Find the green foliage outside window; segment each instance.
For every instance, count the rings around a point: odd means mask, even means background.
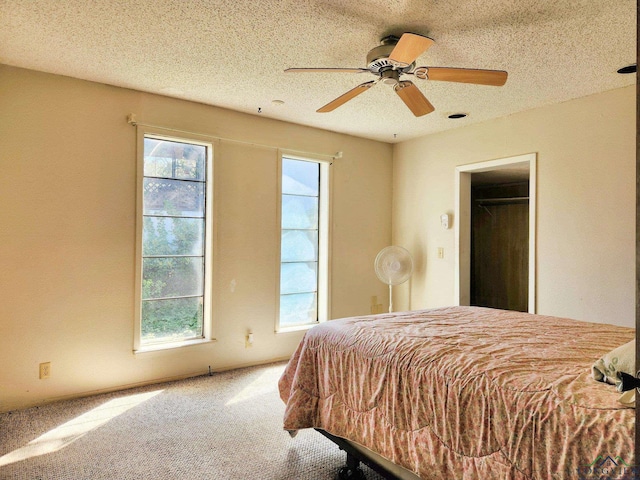
[[[148,257],[143,260],[142,307],[142,339],[147,340],[200,336],[202,331],[203,313],[202,297],[168,299],[164,298],[182,295],[196,295],[202,291],[202,257]],[[145,231],[144,248],[150,251],[159,251],[167,245],[166,239],[170,237],[169,233],[173,234],[173,242],[177,250],[181,251],[199,240],[199,229],[194,223],[180,222],[176,218],[167,219],[174,227],[167,232],[166,222],[146,222]]]

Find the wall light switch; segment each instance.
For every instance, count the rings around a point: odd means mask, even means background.
[[[438,247],[437,251],[437,255],[439,259],[443,259],[444,257],[444,248],[442,247]]]

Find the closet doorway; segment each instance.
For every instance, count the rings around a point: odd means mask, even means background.
[[[499,170],[471,174],[471,240],[470,263],[470,305],[479,306],[528,312],[528,248],[529,172],[525,170]]]
[[[520,156],[456,167],[456,295],[459,305],[472,305],[535,313],[535,230],[536,157],[534,153]]]

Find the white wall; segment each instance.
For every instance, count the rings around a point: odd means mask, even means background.
[[[0,296],[0,412],[55,399],[205,372],[210,365],[215,370],[265,362],[290,356],[303,333],[274,334],[275,322],[278,226],[276,220],[277,178],[277,151],[222,141],[217,146],[214,184],[217,216],[217,257],[214,266],[214,330],[217,342],[168,351],[133,355],[136,188],[136,129],[126,123],[127,114],[134,113],[141,122],[288,149],[324,153],[344,152],[333,164],[331,311],[333,318],[369,313],[371,295],[388,298],[386,287],[374,276],[373,261],[377,252],[391,241],[391,196],[392,150],[391,145],[159,96],[0,65]],[[52,361],[51,379],[38,380],[38,363]],[[254,346],[246,350],[243,338],[248,328],[254,330]]]
[[[393,242],[409,249],[416,258],[417,267],[411,283],[397,289],[398,308],[417,309],[454,304],[454,229],[444,231],[439,224],[439,214],[454,211],[455,202],[454,193],[455,166],[537,152],[537,313],[629,326],[635,325],[635,85],[470,126],[455,129],[398,144],[394,149]],[[437,259],[437,247],[445,247],[445,259]]]

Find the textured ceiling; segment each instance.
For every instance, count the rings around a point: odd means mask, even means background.
[[[392,143],[636,83],[635,74],[619,75],[615,70],[636,61],[636,0],[395,0],[243,0],[225,1],[203,0],[0,0],[0,63],[176,97],[287,121]],[[359,84],[376,78],[368,73],[283,73],[288,67],[366,67],[366,54],[386,35],[408,32],[430,36],[437,43],[417,59],[417,65],[508,70],[509,77],[505,87],[495,87],[412,79],[437,110],[420,118],[415,118],[389,86],[380,83],[331,113],[315,113],[319,107]],[[466,119],[450,120],[446,115],[459,112],[469,113]],[[274,105],[273,100],[285,101],[283,105]]]

